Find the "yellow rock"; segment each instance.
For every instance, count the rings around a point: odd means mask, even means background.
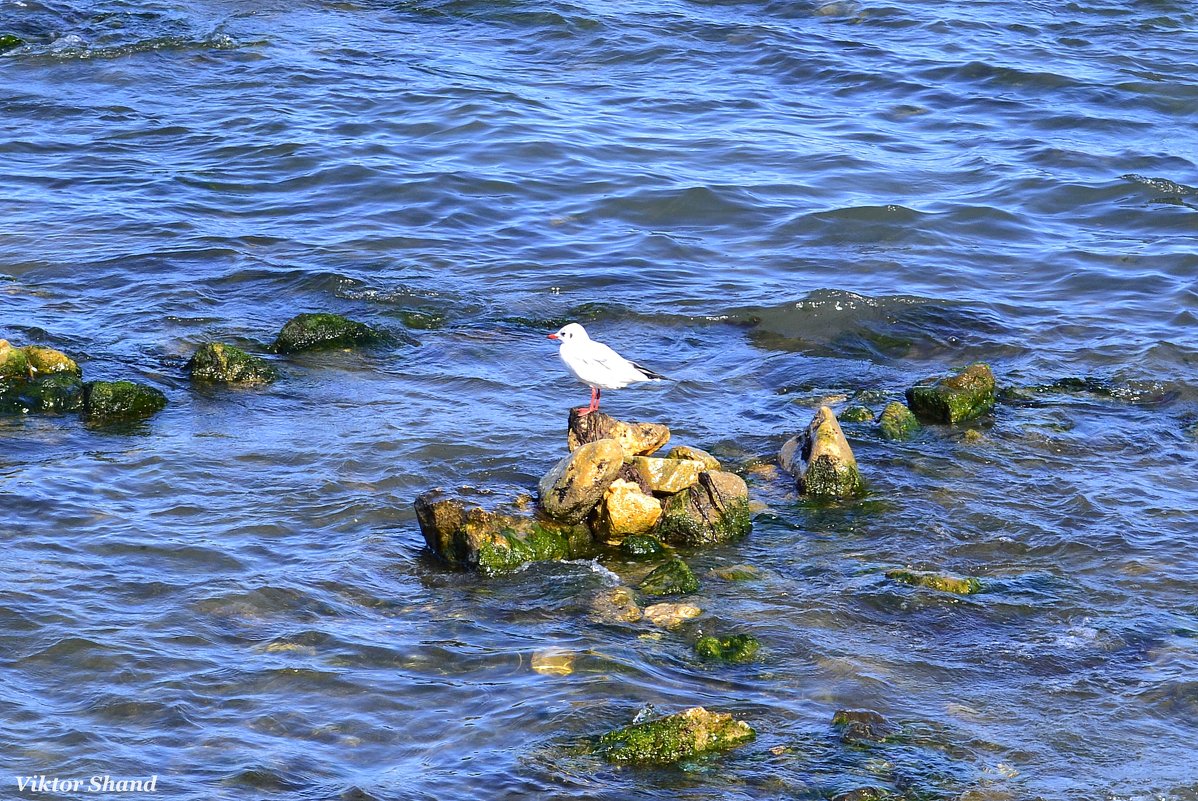
[[[698,483],[700,473],[705,470],[704,462],[687,459],[656,458],[643,456],[636,456],[630,462],[653,491],[665,494],[673,494],[685,490]]]
[[[679,603],[659,603],[644,608],[644,616],[655,625],[666,628],[676,627],[686,620],[696,618],[703,612],[700,608],[691,604]]]
[[[667,453],[667,458],[672,459],[701,461],[704,465],[704,470],[715,471],[721,470],[721,464],[715,457],[703,450],[687,446],[676,446]]]
[[[570,412],[568,427],[568,447],[572,452],[587,443],[602,439],[613,439],[619,442],[627,457],[651,454],[663,447],[670,438],[669,428],[663,424],[649,423],[631,423],[618,420],[600,412],[594,412],[584,415],[579,415],[579,410],[575,409]]]
[[[81,376],[81,372],[76,362],[61,352],[48,347],[36,346],[24,346],[23,350],[27,358],[31,371],[37,374],[43,374],[61,372],[69,372]]]
[[[642,492],[638,484],[617,478],[608,488],[601,509],[599,528],[602,536],[616,538],[647,532],[655,525],[662,515],[662,505],[657,499]]]
[[[600,623],[634,623],[642,619],[642,611],[636,602],[635,595],[631,589],[625,586],[618,586],[600,592],[592,598],[590,606],[592,617]]]
[[[583,445],[561,460],[544,476],[539,484],[539,495],[542,508],[552,517],[569,522],[581,522],[597,505],[623,465],[624,453],[621,446],[615,439],[605,438]]]
[[[539,674],[561,676],[570,675],[574,670],[575,654],[566,650],[551,648],[534,653],[531,659],[531,668]]]

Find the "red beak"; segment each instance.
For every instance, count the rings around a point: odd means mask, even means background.
[[[553,340],[558,340],[559,336],[555,333],[547,335],[547,338]]]

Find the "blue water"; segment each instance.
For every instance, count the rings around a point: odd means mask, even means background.
[[[15,776],[159,776],[158,796],[171,799],[824,798],[865,785],[920,799],[1198,800],[1198,602],[1193,594],[1198,523],[1198,13],[1190,3],[615,2],[596,6],[510,2],[91,3],[0,0],[0,30],[25,42],[0,53],[0,338],[62,348],[94,379],[136,378],[164,390],[171,405],[144,426],[90,429],[72,417],[0,417],[0,529],[8,562],[0,586],[0,796],[20,797]],[[594,623],[588,601],[612,576],[587,564],[544,565],[495,581],[451,571],[424,552],[411,501],[430,486],[526,490],[564,453],[565,409],[586,401],[543,336],[570,319],[673,381],[604,395],[604,408],[622,417],[667,422],[677,441],[709,449],[746,476],[763,509],[745,541],[689,555],[705,615],[675,631]],[[880,406],[917,380],[981,358],[1011,392],[971,443],[960,430],[930,428],[910,443],[887,443],[868,425],[845,426],[871,491],[864,501],[826,509],[802,503],[785,480],[759,466],[825,402]],[[284,378],[266,390],[192,389],[182,367],[198,343],[222,339],[261,352],[290,316],[332,310],[393,330],[392,346],[276,360]],[[699,703],[752,722],[757,742],[716,759],[672,769],[614,769],[579,751],[586,738],[629,721],[646,703],[669,712]],[[841,707],[874,708],[904,730],[902,742],[855,750],[838,742],[830,717]],[[762,661],[728,669],[698,662],[690,646],[698,633],[746,630],[763,640]],[[988,591],[962,600],[893,585],[881,573],[899,565],[977,575]],[[575,655],[569,676],[532,671],[531,656],[554,647]],[[760,568],[756,582],[724,582],[709,571],[738,563]],[[603,567],[632,582],[637,569],[605,556]]]

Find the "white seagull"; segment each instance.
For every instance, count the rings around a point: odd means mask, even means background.
[[[592,340],[582,326],[571,322],[547,337],[560,342],[559,355],[564,364],[577,379],[591,387],[591,399],[589,407],[579,413],[585,415],[598,410],[602,389],[621,389],[637,382],[661,380],[665,377],[624,358],[606,345]]]

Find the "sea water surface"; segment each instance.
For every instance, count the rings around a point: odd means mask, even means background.
[[[461,0],[326,2],[0,0],[0,32],[20,38],[0,55],[0,338],[61,348],[79,360],[88,379],[134,378],[164,390],[171,405],[144,425],[96,430],[69,416],[0,417],[0,797],[19,798],[16,777],[158,776],[156,797],[175,799],[817,799],[869,785],[914,799],[1198,800],[1198,10],[1189,2],[890,2]],[[425,552],[411,502],[429,487],[525,491],[564,453],[565,410],[587,400],[544,336],[569,319],[672,380],[604,395],[604,409],[627,419],[657,420],[745,475],[764,509],[743,541],[691,554],[704,615],[676,631],[597,624],[586,614],[591,594],[636,571],[618,560],[540,565],[499,580],[449,570]],[[825,403],[883,405],[916,380],[984,359],[1011,393],[975,430],[930,428],[908,443],[885,442],[870,424],[845,425],[870,489],[861,501],[817,507],[761,465]],[[261,353],[287,318],[324,309],[392,330],[390,346],[277,360],[283,379],[255,391],[190,387],[183,366],[198,343],[221,339]],[[611,768],[579,746],[651,706],[666,713],[699,704],[750,721],[758,740],[718,758],[661,769]],[[873,708],[905,732],[897,742],[856,749],[840,743],[830,718],[838,708]],[[691,647],[698,633],[754,632],[764,644],[758,663],[723,668],[698,661]],[[883,572],[898,565],[979,576],[986,591],[963,599],[893,584]],[[574,654],[569,676],[534,672],[531,657],[550,648]],[[722,581],[711,570],[745,563],[760,571],[753,582]]]

